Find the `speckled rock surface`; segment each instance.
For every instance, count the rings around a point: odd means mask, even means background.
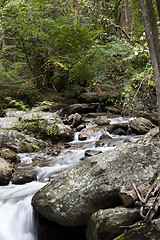
[[[118,195],[120,186],[124,185],[131,187],[132,183],[138,184],[146,182],[152,179],[157,172],[160,162],[160,148],[152,144],[139,144],[125,143],[114,150],[97,155],[83,161],[73,168],[66,170],[55,178],[43,188],[36,193],[32,200],[32,204],[35,210],[36,210],[44,217],[50,220],[66,226],[77,226],[86,224],[93,213],[103,208],[113,207],[120,202]]]
[[[5,159],[0,158],[0,185],[7,185],[9,182],[11,178],[12,174],[12,165],[11,165],[4,160]]]
[[[47,143],[39,139],[37,139],[28,135],[26,135],[22,133],[15,130],[11,130],[5,129],[4,130],[0,130],[0,148],[8,148],[16,152],[33,152],[38,149],[37,148],[37,147],[40,149],[46,147],[47,145]]]
[[[138,220],[139,220],[139,209],[135,208],[134,208],[115,207],[117,208],[110,208],[105,210],[101,210],[93,214],[90,219],[88,224],[87,231],[87,239],[90,240],[110,240],[124,232],[124,228],[121,227],[123,226],[127,226],[133,224]]]
[[[116,240],[159,240],[160,238],[160,221],[158,220],[157,220],[150,223],[142,224],[138,227],[125,232],[121,235],[116,238],[113,239]]]
[[[143,134],[147,133],[150,129],[154,128],[155,126],[151,121],[142,117],[141,117],[134,119],[129,122],[129,126],[131,127],[133,131],[139,134]]]

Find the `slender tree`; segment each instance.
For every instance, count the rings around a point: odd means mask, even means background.
[[[156,18],[152,0],[146,0],[148,1],[140,0],[139,0],[142,18],[145,31],[148,44],[149,48],[151,61],[154,75],[155,79],[156,89],[157,98],[158,110],[159,116],[158,114],[159,128],[159,133],[160,131],[160,44],[156,22]]]

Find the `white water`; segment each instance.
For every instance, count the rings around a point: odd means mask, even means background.
[[[126,139],[129,138],[133,143],[136,139],[135,137],[123,136],[112,136],[113,140],[110,144],[106,143],[103,147],[95,147],[95,141],[97,141],[102,133],[98,131],[97,135],[92,136],[91,138],[84,141],[78,141],[78,135],[76,132],[74,141],[69,144],[73,145],[68,149],[64,149],[60,155],[56,156],[48,156],[43,153],[31,153],[19,154],[22,163],[27,164],[31,163],[34,157],[39,157],[37,158],[42,159],[42,164],[46,161],[50,160],[49,163],[43,166],[37,166],[36,169],[38,172],[38,181],[36,181],[22,185],[16,185],[10,184],[7,186],[1,186],[0,189],[0,240],[36,240],[36,234],[34,228],[33,211],[31,203],[32,196],[52,178],[58,173],[64,170],[77,164],[84,155],[85,151],[89,149],[95,149],[103,151],[108,151],[114,149],[116,145],[118,145]],[[111,123],[122,122],[128,121],[127,119],[119,118],[111,119]]]

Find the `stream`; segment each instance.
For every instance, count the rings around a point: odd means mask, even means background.
[[[47,155],[47,154],[43,152],[29,153],[23,153],[19,154],[22,163],[26,165],[34,162],[34,158],[39,159],[40,163],[35,166],[35,169],[38,173],[38,180],[28,183],[21,185],[15,185],[11,183],[7,186],[1,186],[0,189],[0,240],[36,240],[36,234],[34,225],[34,221],[33,210],[31,204],[31,200],[33,195],[51,179],[59,173],[64,170],[72,167],[80,162],[84,156],[86,150],[99,150],[103,152],[108,151],[113,149],[127,139],[130,141],[135,142],[140,136],[127,135],[127,136],[109,135],[113,138],[109,141],[105,140],[107,141],[101,146],[96,146],[96,142],[97,142],[102,133],[107,133],[106,127],[103,129],[84,141],[78,141],[78,134],[80,133],[75,133],[75,140],[69,143],[70,148],[65,148],[56,156]],[[128,118],[119,117],[110,119],[110,124],[121,123],[128,122]],[[91,119],[88,119],[87,127],[89,127],[91,123]]]

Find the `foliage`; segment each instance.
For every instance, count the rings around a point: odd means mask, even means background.
[[[16,108],[20,110],[27,110],[27,106],[25,105],[24,104],[22,101],[18,101],[14,99],[13,99],[10,97],[6,97],[5,100],[7,103],[9,107]]]
[[[82,87],[90,91],[98,91],[102,89],[108,91],[114,89],[115,79],[119,85],[125,81],[125,87],[121,98],[128,98],[132,101],[139,88],[147,87],[154,91],[154,82],[153,77],[147,77],[152,75],[152,70],[149,64],[149,53],[140,16],[138,2],[138,0],[128,1],[129,5],[127,7],[124,1],[111,0],[107,2],[103,0],[93,1],[77,1],[69,0],[65,1],[61,0],[50,1],[38,0],[9,0],[0,2],[0,36],[3,40],[0,40],[1,47],[0,54],[0,78],[2,82],[16,83],[18,87],[15,94],[26,103],[32,106],[37,102],[45,98],[46,94],[54,94],[61,93],[67,96],[66,89],[72,89],[76,86],[76,93],[81,92]],[[120,30],[121,27],[127,32],[127,22],[124,9],[128,7],[132,28],[132,32],[128,33],[131,39],[133,44],[124,38],[125,37]],[[22,104],[10,100],[10,106],[14,106],[23,109]],[[71,96],[75,95],[72,90]],[[106,21],[108,17],[111,21]],[[40,103],[44,106],[49,105]],[[40,105],[35,107],[41,107]]]
[[[46,139],[50,136],[54,136],[53,137],[57,135],[58,127],[56,121],[55,122],[50,129],[49,126],[48,128],[49,124],[47,120],[40,120],[35,118],[35,120],[31,121],[24,120],[20,120],[19,123],[15,124],[15,126],[13,127],[15,130],[24,132],[26,134],[32,135],[36,137],[43,138],[41,139]]]

